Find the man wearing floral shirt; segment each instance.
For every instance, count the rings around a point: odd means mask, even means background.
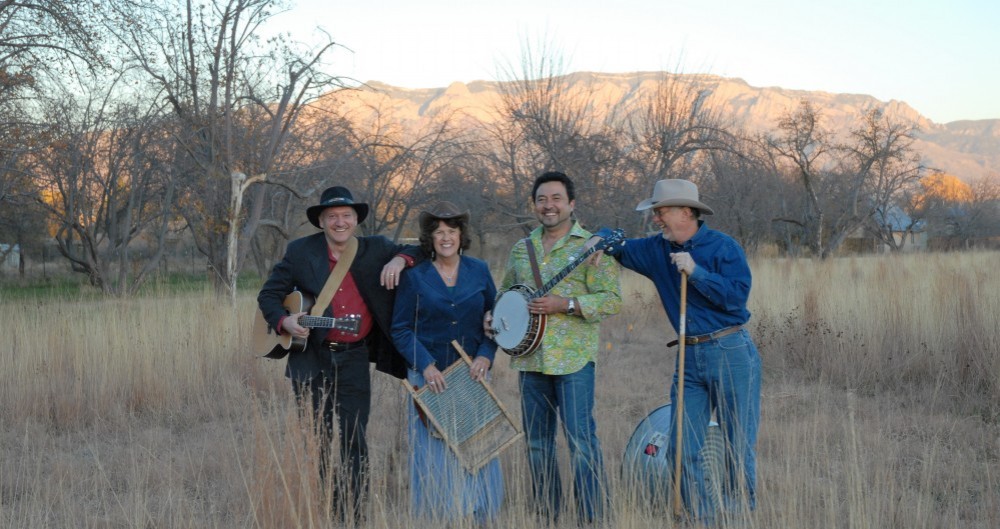
[[[534,500],[541,515],[556,521],[561,507],[562,489],[555,455],[556,421],[562,420],[570,449],[577,512],[581,522],[588,523],[603,517],[607,496],[602,453],[593,416],[595,363],[599,348],[599,323],[604,317],[618,313],[621,305],[618,265],[609,258],[596,264],[588,262],[576,268],[546,295],[530,302],[529,312],[548,315],[541,343],[533,353],[511,359],[511,367],[519,371],[519,382],[522,398],[522,418],[526,437]],[[541,225],[532,232],[529,239],[534,248],[542,281],[546,282],[561,271],[582,251],[591,234],[574,220],[575,195],[573,182],[562,172],[547,172],[536,178],[532,195],[534,212]],[[525,241],[518,241],[511,250],[502,284],[503,291],[516,284],[535,285]]]

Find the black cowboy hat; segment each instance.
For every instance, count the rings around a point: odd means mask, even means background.
[[[306,212],[308,219],[315,226],[320,228],[318,219],[322,211],[330,207],[338,207],[342,206],[351,207],[356,210],[359,225],[367,217],[369,210],[368,204],[354,202],[352,194],[347,188],[339,186],[334,186],[323,191],[319,204],[308,208]]]

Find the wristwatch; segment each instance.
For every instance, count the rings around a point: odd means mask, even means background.
[[[569,298],[568,303],[567,314],[569,315],[573,315],[576,313],[576,309],[575,302],[574,298]]]

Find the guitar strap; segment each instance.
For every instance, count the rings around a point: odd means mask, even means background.
[[[536,257],[536,253],[531,240],[530,237],[524,239],[529,260],[536,285],[536,289],[541,289],[543,285]]]
[[[346,248],[341,254],[336,264],[330,274],[323,288],[317,297],[315,303],[310,312],[311,316],[322,316],[326,309],[330,304],[335,293],[345,277],[356,255],[358,246],[358,241],[356,237],[351,237]]]

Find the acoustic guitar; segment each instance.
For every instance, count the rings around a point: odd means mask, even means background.
[[[253,354],[275,359],[281,359],[291,352],[299,352],[305,349],[307,343],[307,339],[279,333],[267,323],[261,311],[257,310],[254,323],[252,346]],[[334,329],[350,333],[358,333],[360,326],[360,316],[354,315],[336,318],[331,317],[313,316],[307,314],[298,318],[298,324],[304,327],[311,328]],[[310,311],[314,303],[314,299],[310,296],[298,291],[293,291],[283,299],[283,307],[291,314]]]

